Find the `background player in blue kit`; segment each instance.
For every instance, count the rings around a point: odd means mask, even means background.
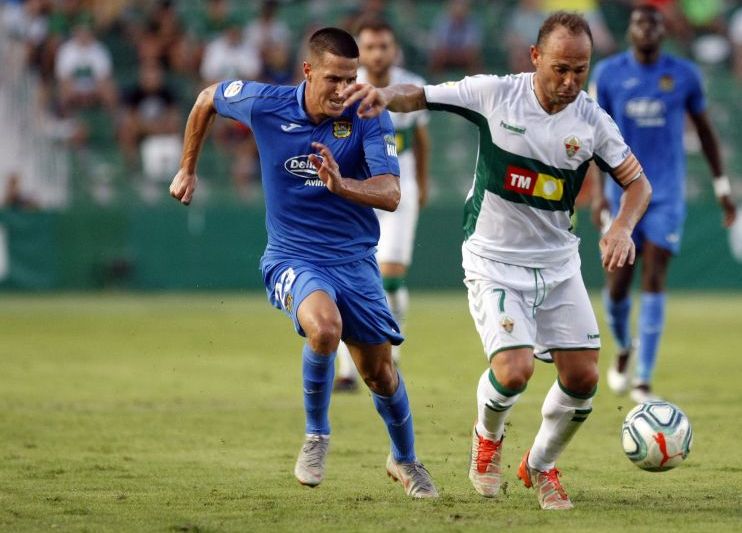
[[[686,112],[690,117],[700,137],[703,153],[714,176],[714,191],[723,211],[723,224],[728,227],[735,219],[735,208],[730,196],[730,182],[724,174],[717,138],[708,120],[701,77],[696,67],[688,61],[660,52],[665,31],[662,14],[653,6],[639,6],[632,10],[629,29],[631,49],[606,59],[595,66],[592,90],[601,106],[613,117],[626,141],[641,162],[650,178],[653,191],[652,201],[633,235],[642,262],[641,297],[639,325],[638,359],[631,397],[638,403],[654,398],[651,385],[665,314],[665,281],[670,258],[679,251],[685,212],[685,160],[683,137]],[[634,350],[629,325],[631,303],[629,293],[635,265],[628,264],[608,275],[604,300],[610,327],[620,351],[608,372],[608,385],[615,392],[621,394],[628,390],[630,361]],[[612,215],[618,211],[622,190],[606,179],[604,192],[599,186],[593,206],[593,217],[596,223],[608,208]]]
[[[357,118],[355,105],[345,109],[339,93],[356,80],[359,51],[351,35],[337,28],[324,28],[314,33],[309,42],[309,55],[303,66],[305,81],[298,86],[274,86],[255,82],[227,81],[201,91],[187,122],[181,167],[170,187],[171,195],[186,205],[190,202],[197,183],[196,164],[205,135],[216,114],[237,120],[252,128],[259,149],[265,196],[268,243],[260,264],[270,302],[290,315],[298,333],[307,338],[303,351],[303,381],[306,418],[306,437],[293,472],[302,485],[315,486],[323,480],[330,433],[328,415],[337,346],[344,339],[387,427],[392,443],[386,466],[388,474],[402,483],[408,495],[418,498],[438,497],[427,469],[415,457],[413,423],[404,382],[392,363],[391,346],[401,343],[403,339],[387,305],[374,253],[380,230],[373,208],[394,211],[400,201],[399,173],[392,122],[387,112],[372,122]]]

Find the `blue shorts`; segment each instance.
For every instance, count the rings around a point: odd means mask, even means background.
[[[638,253],[641,253],[644,242],[648,241],[659,247],[669,251],[676,256],[680,250],[685,214],[684,205],[670,204],[658,204],[650,205],[642,218],[637,225],[632,236]],[[611,211],[614,218],[618,210],[618,205],[611,205]]]
[[[322,291],[329,295],[337,305],[342,319],[342,339],[365,344],[382,344],[388,341],[393,345],[400,345],[405,338],[399,333],[400,329],[389,309],[383,288],[381,276],[376,260],[372,255],[363,259],[340,265],[320,266],[298,259],[265,260],[261,262],[261,268],[268,298],[272,305],[284,311],[292,320],[297,333],[306,336],[297,318],[297,311],[303,300],[310,294],[316,291]]]

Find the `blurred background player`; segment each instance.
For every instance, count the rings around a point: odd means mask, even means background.
[[[406,275],[412,259],[419,208],[426,204],[428,193],[428,160],[429,152],[428,115],[426,111],[417,111],[413,113],[390,113],[394,125],[396,146],[400,167],[401,201],[395,212],[376,211],[380,226],[380,237],[376,257],[380,267],[388,303],[395,319],[403,331],[409,304],[409,295],[406,283]],[[392,26],[375,18],[360,23],[357,32],[360,54],[359,82],[367,82],[378,87],[402,83],[425,84],[422,78],[396,65],[399,53]],[[338,377],[334,388],[339,391],[352,391],[358,388],[358,374],[347,348],[341,343],[338,352]],[[395,364],[400,364],[400,346],[392,346],[392,354]]]
[[[182,165],[171,186],[171,196],[189,205],[197,183],[196,164],[206,134],[217,113],[244,123],[253,130],[260,152],[265,195],[268,242],[260,264],[269,300],[292,319],[296,332],[307,339],[302,354],[304,403],[306,419],[305,436],[293,473],[301,484],[314,487],[323,481],[330,436],[329,409],[337,347],[341,337],[350,348],[391,438],[391,449],[385,465],[388,475],[402,484],[406,494],[414,498],[434,498],[439,496],[429,474],[415,455],[413,422],[404,381],[393,365],[390,347],[404,341],[384,299],[380,273],[374,255],[380,229],[373,208],[395,210],[400,199],[399,174],[391,120],[387,114],[369,122],[356,117],[356,106],[345,108],[339,93],[356,80],[359,52],[352,35],[338,28],[322,28],[312,35],[304,68],[305,81],[297,86],[278,86],[239,80],[212,85],[200,93],[186,126]]]
[[[638,403],[655,398],[651,385],[665,318],[665,285],[670,258],[679,252],[685,213],[685,158],[683,140],[686,113],[690,117],[699,137],[703,153],[714,177],[714,192],[723,212],[723,225],[729,227],[735,219],[735,208],[730,197],[730,182],[724,174],[717,137],[708,119],[702,81],[698,69],[690,62],[662,52],[661,45],[665,32],[662,14],[653,6],[638,6],[631,12],[629,30],[631,49],[600,62],[595,69],[593,90],[599,103],[614,119],[627,142],[650,176],[653,189],[651,204],[633,235],[642,264],[638,348],[633,344],[629,326],[631,301],[629,293],[635,265],[629,263],[614,272],[606,274],[607,284],[604,300],[608,321],[619,351],[608,371],[608,385],[615,393],[624,394],[629,388],[629,369],[634,349],[639,352],[631,398]],[[601,213],[615,215],[620,206],[622,190],[609,180],[604,189],[598,185],[593,208],[593,220],[599,224]]]

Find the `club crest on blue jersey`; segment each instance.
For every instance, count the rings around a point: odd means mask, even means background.
[[[347,121],[337,121],[333,123],[333,136],[338,139],[342,139],[346,138],[350,136],[352,131],[352,123]]]
[[[673,90],[675,86],[675,81],[673,77],[669,74],[665,74],[660,77],[659,84],[660,89],[664,92],[669,92]]]
[[[283,305],[286,311],[290,313],[291,311],[292,313],[293,303],[293,297],[291,293],[287,293],[284,299]]]

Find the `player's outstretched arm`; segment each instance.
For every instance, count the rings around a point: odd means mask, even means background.
[[[635,259],[635,246],[631,236],[636,225],[644,214],[651,198],[651,184],[632,155],[627,160],[612,171],[612,175],[620,183],[624,183],[624,191],[621,197],[620,207],[615,219],[599,242],[603,266],[607,271],[611,272],[628,264],[633,264]],[[635,177],[626,177],[628,172],[634,172],[633,168],[637,170]]]
[[[357,113],[360,118],[372,118],[378,116],[385,108],[394,112],[408,112],[425,109],[426,105],[425,93],[422,87],[410,84],[402,84],[392,85],[382,88],[377,88],[369,84],[357,83],[349,86],[340,94],[344,100],[344,107],[351,107],[355,102],[360,102]]]
[[[185,205],[189,205],[197,185],[196,166],[205,137],[216,115],[216,110],[213,104],[217,83],[201,91],[189,115],[185,130],[183,147],[180,167],[169,188],[171,196],[178,200]]]
[[[722,222],[725,227],[730,227],[733,223],[736,217],[736,208],[731,198],[731,189],[728,177],[724,173],[718,138],[709,120],[706,112],[696,113],[690,115],[698,134],[704,156],[708,163],[714,179],[714,191],[717,199],[723,212],[723,220]]]
[[[385,174],[374,176],[364,180],[345,178],[340,175],[339,167],[330,150],[325,145],[316,142],[311,145],[318,151],[321,157],[314,153],[309,156],[310,161],[317,170],[319,178],[323,181],[331,192],[346,199],[363,205],[388,211],[395,211],[399,203],[401,196],[399,178],[391,174]]]

